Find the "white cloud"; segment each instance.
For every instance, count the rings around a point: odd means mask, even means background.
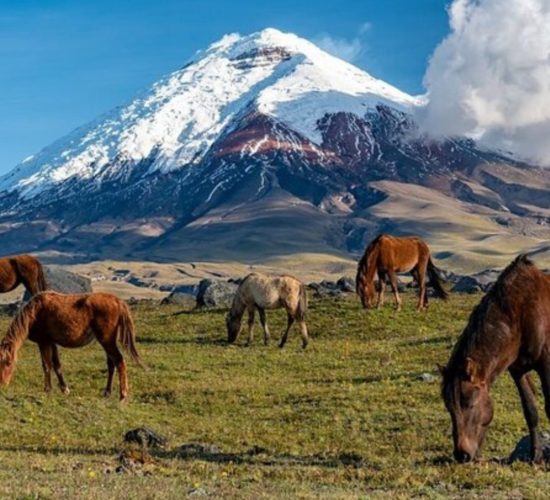
[[[429,97],[428,105],[419,112],[419,120],[429,133],[441,135],[471,135],[490,146],[508,150],[520,156],[550,166],[550,0],[454,0],[449,9],[451,33],[435,50],[424,79]]]
[[[350,39],[338,37],[334,37],[328,34],[322,34],[314,39],[314,43],[322,49],[333,55],[349,62],[355,62],[363,55],[366,50],[365,43],[363,39],[366,34],[371,30],[372,26],[370,22],[364,22],[358,27],[355,35]]]

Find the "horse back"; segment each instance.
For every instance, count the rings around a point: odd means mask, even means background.
[[[255,273],[246,277],[240,287],[239,291],[241,298],[246,304],[250,306],[254,305],[264,309],[269,309],[283,307],[289,303],[299,299],[300,289],[302,285],[298,279],[291,276],[276,276],[272,277]]]
[[[411,237],[395,237],[388,235],[382,235],[377,242],[379,251],[378,264],[378,268],[384,270],[394,270],[398,272],[407,272],[414,268],[420,261],[429,259],[430,253],[428,246],[421,238],[413,236]]]
[[[72,294],[62,294],[54,292],[44,292],[37,295],[31,300],[40,302],[36,319],[30,333],[31,340],[38,341],[45,338],[65,347],[78,347],[86,344],[93,339],[93,333],[106,328],[111,330],[115,328],[118,323],[120,307],[120,300],[113,295],[100,293]]]

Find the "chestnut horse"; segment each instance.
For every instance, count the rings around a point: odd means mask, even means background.
[[[257,273],[252,273],[245,277],[239,286],[235,294],[231,309],[227,318],[228,341],[231,345],[236,339],[241,330],[241,323],[244,312],[248,311],[248,335],[247,346],[253,341],[253,329],[255,317],[255,311],[258,310],[264,333],[264,345],[269,344],[270,336],[264,309],[285,308],[287,313],[287,327],[279,344],[280,349],[284,346],[287,340],[289,332],[295,321],[298,322],[302,338],[302,347],[306,348],[309,340],[307,328],[305,321],[305,315],[307,308],[307,295],[305,285],[295,278],[290,276],[276,276],[272,277]]]
[[[128,393],[128,385],[125,361],[117,345],[117,338],[134,360],[140,364],[140,358],[135,346],[134,324],[127,304],[113,295],[104,293],[72,294],[67,295],[49,291],[37,294],[22,308],[12,322],[5,337],[0,344],[0,384],[8,385],[14,372],[18,351],[27,337],[38,344],[40,350],[45,378],[45,392],[51,391],[51,368],[55,371],[62,392],[68,394],[69,390],[63,377],[57,346],[72,348],[82,347],[90,343],[94,338],[101,344],[107,355],[108,377],[104,395],[109,396],[111,392],[113,375],[116,367],[119,375],[120,391],[120,400],[126,400]]]
[[[378,273],[379,283],[377,309],[383,305],[386,280],[389,279],[395,299],[397,311],[401,310],[401,299],[398,291],[397,272],[410,272],[419,286],[419,300],[417,309],[422,310],[428,306],[428,300],[425,277],[427,272],[430,280],[430,285],[434,290],[436,297],[446,300],[449,296],[443,288],[437,270],[431,259],[430,251],[426,243],[418,237],[393,237],[382,233],[369,244],[358,265],[356,280],[356,290],[364,308],[368,309],[372,307],[375,293],[374,278]]]
[[[540,462],[543,457],[540,437],[537,431],[538,418],[533,388],[528,372],[534,370],[540,377],[546,404],[546,413],[550,419],[550,279],[522,254],[507,267],[471,314],[467,326],[458,340],[446,367],[439,367],[442,374],[442,396],[452,419],[454,455],[459,462],[467,462],[474,459],[479,453],[487,428],[493,418],[493,409],[489,391],[496,378],[507,369],[518,389],[532,444],[531,455],[533,462]]]
[[[47,288],[42,266],[37,259],[29,255],[17,255],[0,258],[0,293],[10,292],[22,283],[31,295],[31,296]]]

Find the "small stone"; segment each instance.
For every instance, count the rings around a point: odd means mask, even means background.
[[[531,440],[529,434],[520,439],[515,448],[508,458],[508,462],[512,463],[516,461],[529,462],[531,459]],[[550,432],[546,431],[542,431],[540,434],[544,460],[546,462],[550,462]]]
[[[432,383],[436,381],[436,377],[433,374],[426,372],[421,374],[416,379],[427,383]]]

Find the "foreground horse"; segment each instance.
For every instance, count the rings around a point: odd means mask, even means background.
[[[290,276],[283,276],[271,277],[256,273],[252,273],[247,276],[239,286],[235,294],[232,306],[227,318],[228,340],[230,344],[234,342],[241,330],[242,315],[248,310],[248,335],[247,346],[253,341],[253,329],[255,317],[255,311],[258,310],[264,333],[264,344],[269,344],[270,336],[265,313],[265,309],[285,308],[287,313],[287,328],[279,344],[280,349],[285,345],[290,329],[296,320],[298,323],[302,338],[302,348],[306,347],[308,343],[308,333],[305,321],[305,315],[307,308],[307,297],[305,285],[295,278]]]
[[[42,266],[37,259],[29,255],[19,255],[0,258],[0,293],[10,292],[22,283],[32,296],[41,291],[47,290],[46,283]]]
[[[388,277],[395,299],[397,311],[401,310],[401,299],[398,292],[397,272],[410,272],[419,286],[419,300],[417,309],[421,310],[428,306],[428,300],[425,277],[427,273],[437,298],[447,299],[448,295],[442,286],[436,268],[431,259],[430,250],[424,241],[416,237],[405,237],[399,238],[381,234],[369,244],[358,265],[356,280],[356,290],[361,300],[363,307],[367,309],[372,307],[375,292],[374,277],[378,273],[379,284],[377,304],[378,308],[382,306],[384,301],[384,291]]]
[[[128,307],[125,302],[112,295],[104,293],[97,293],[65,295],[54,292],[43,292],[33,297],[20,311],[12,322],[5,337],[0,344],[0,384],[8,385],[14,372],[18,351],[27,337],[38,344],[40,350],[45,378],[45,392],[51,391],[51,372],[52,366],[57,376],[60,388],[65,394],[69,391],[62,374],[57,345],[70,348],[82,347],[90,343],[94,338],[101,344],[107,355],[108,377],[104,393],[107,397],[111,392],[113,375],[116,367],[119,375],[120,389],[120,400],[126,400],[128,393],[128,385],[125,361],[117,345],[117,338],[135,361],[140,363],[140,358],[135,346],[134,324]]]
[[[453,432],[454,456],[460,462],[470,461],[478,455],[488,426],[494,416],[489,390],[496,378],[507,369],[518,389],[532,444],[531,457],[534,462],[540,462],[543,457],[540,438],[537,431],[538,419],[533,388],[528,372],[535,369],[541,380],[546,404],[546,413],[550,418],[550,278],[537,269],[525,256],[519,256],[502,273],[496,282],[472,313],[466,327],[454,348],[447,366],[439,368],[443,376],[442,387],[442,397],[451,416]]]

